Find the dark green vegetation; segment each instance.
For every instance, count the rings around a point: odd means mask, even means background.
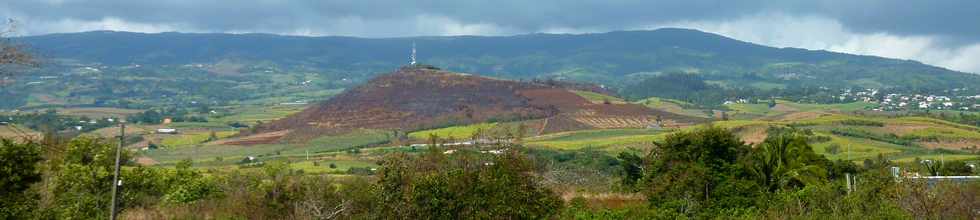
[[[106,118],[96,119],[84,116],[72,116],[59,114],[54,110],[47,110],[42,113],[35,112],[31,113],[22,113],[10,115],[0,115],[0,122],[21,125],[34,130],[49,132],[69,131],[74,130],[74,132],[87,132],[115,125]]]
[[[292,168],[287,162],[300,159],[276,159],[237,169],[193,169],[191,161],[182,161],[174,167],[149,167],[128,163],[123,170],[122,207],[124,218],[177,219],[189,218],[310,219],[479,219],[494,218],[517,219],[656,219],[736,217],[749,219],[766,218],[861,218],[890,219],[925,218],[976,218],[980,182],[927,184],[913,179],[895,179],[888,170],[891,166],[900,165],[914,172],[927,172],[943,175],[969,175],[977,172],[956,161],[940,167],[926,163],[901,165],[880,157],[861,166],[846,161],[832,161],[814,152],[809,143],[812,138],[806,131],[790,128],[773,129],[764,142],[753,147],[744,143],[730,130],[712,125],[669,135],[646,151],[627,151],[615,157],[593,151],[555,151],[525,148],[514,144],[468,147],[436,146],[402,152],[390,152],[380,159],[377,171],[343,175],[312,173]],[[4,184],[4,217],[27,219],[106,219],[114,144],[102,138],[80,137],[70,141],[47,139],[39,143],[0,141],[0,160],[6,168],[0,181]],[[855,188],[847,189],[843,181],[845,173],[856,176]],[[483,149],[500,149],[502,153],[482,153]],[[133,156],[127,152],[123,157],[128,162]],[[601,191],[608,196],[594,196]]]

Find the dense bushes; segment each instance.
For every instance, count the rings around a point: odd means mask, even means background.
[[[2,208],[0,212],[1,218],[33,219],[101,219],[108,218],[115,157],[115,144],[106,139],[90,137],[80,137],[68,142],[63,142],[56,140],[44,140],[43,152],[38,144],[32,142],[18,143],[5,139],[1,140],[0,159],[4,164]],[[189,163],[183,163],[175,169],[137,167],[121,170],[121,182],[120,207],[124,210],[132,208],[160,205],[162,200],[175,203],[190,202],[215,195],[214,184],[200,173],[189,168]],[[128,161],[131,157],[125,150],[121,157],[123,161]]]
[[[546,218],[556,214],[562,204],[556,193],[540,185],[536,177],[531,175],[534,165],[527,159],[515,152],[508,152],[498,156],[489,156],[478,153],[462,151],[447,156],[437,151],[431,150],[426,155],[416,158],[401,154],[393,155],[385,159],[384,167],[379,175],[379,183],[381,210],[388,218],[417,219],[485,219],[489,218],[532,219]]]
[[[308,174],[290,169],[287,161],[268,161],[258,168],[201,171],[191,168],[191,161],[180,162],[175,168],[144,167],[129,165],[122,171],[121,206],[123,218],[136,219],[542,219],[665,219],[690,218],[796,218],[829,219],[976,218],[979,184],[939,185],[912,181],[897,181],[887,169],[895,164],[882,157],[866,161],[862,168],[849,161],[830,161],[812,151],[806,130],[776,129],[759,145],[747,146],[728,129],[707,127],[669,135],[648,153],[638,155],[638,150],[629,150],[614,157],[599,151],[518,150],[516,146],[499,155],[464,149],[448,153],[440,146],[417,154],[391,153],[381,159],[381,168],[370,176],[339,176]],[[82,136],[69,142],[46,141],[42,152],[39,144],[2,142],[0,161],[7,167],[21,167],[15,170],[3,170],[3,217],[23,219],[106,219],[115,148],[110,140]],[[568,178],[555,178],[551,173],[577,170],[621,174],[619,181],[626,192],[609,203],[598,203],[603,197],[579,191],[577,178],[606,180],[606,184],[618,181],[601,175],[572,175]],[[952,168],[935,168],[940,172],[962,174],[966,164],[947,163]],[[843,180],[844,172],[855,178],[853,190],[848,190]],[[555,189],[577,196],[565,204]],[[127,161],[133,156],[127,154],[122,157]]]
[[[646,195],[649,207],[627,207],[619,209],[589,208],[573,200],[562,216],[580,219],[594,219],[707,218],[726,217],[755,219],[760,218],[852,219],[859,218],[885,219],[922,218],[976,218],[975,214],[968,211],[980,204],[975,196],[980,184],[974,183],[947,188],[934,188],[911,181],[897,181],[889,172],[892,163],[883,157],[867,161],[862,169],[847,161],[832,162],[812,151],[808,143],[810,138],[805,130],[778,128],[773,130],[763,143],[752,147],[745,145],[728,130],[707,126],[690,132],[681,132],[670,135],[639,162],[637,155],[626,153],[620,155],[623,184]],[[855,180],[853,189],[849,192],[843,180],[845,173],[850,173]],[[943,213],[936,210],[957,210],[953,213]],[[952,199],[939,199],[941,195]],[[643,171],[639,178],[636,171]]]
[[[36,194],[28,190],[32,184],[41,181],[41,175],[36,165],[41,161],[41,153],[39,145],[32,142],[20,143],[5,139],[0,139],[0,219],[22,219],[31,216],[31,210],[36,209],[36,204],[32,203],[32,200],[36,200]]]

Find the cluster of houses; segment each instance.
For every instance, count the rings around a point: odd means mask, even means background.
[[[731,100],[727,100],[722,104],[724,105],[741,104],[749,103],[748,99],[740,98],[741,99]]]
[[[975,104],[975,100],[980,99],[980,95],[972,96],[965,96],[953,97],[941,95],[904,94],[897,94],[894,93],[886,95],[879,100],[867,100],[864,102],[876,102],[880,106],[874,110],[879,111],[902,110],[914,109],[927,110],[925,109],[938,110],[955,110],[968,111],[980,109],[980,104]]]
[[[840,90],[840,93],[835,93],[830,97],[842,103],[853,102],[877,103],[879,105],[871,110],[877,111],[892,111],[915,110],[947,110],[970,111],[980,111],[980,94],[974,95],[963,95],[970,91],[966,88],[956,88],[958,89],[946,90],[944,95],[926,94],[885,93],[877,89],[846,89]],[[749,100],[742,98],[727,100],[722,105],[742,104],[749,103]],[[828,92],[830,89],[826,87],[819,88]]]

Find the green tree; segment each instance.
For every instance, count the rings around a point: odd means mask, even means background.
[[[63,219],[98,219],[107,218],[108,214],[115,159],[115,148],[111,141],[102,138],[88,137],[79,137],[69,142],[62,158],[51,160],[49,166],[51,170],[51,193],[54,200],[49,215],[54,218]],[[137,189],[141,187],[128,185],[128,178],[124,176],[121,180],[124,184],[122,190],[130,188]],[[124,151],[121,160],[128,161],[130,157],[128,152]]]
[[[414,157],[403,154],[392,155],[386,158],[379,178],[381,209],[387,218],[400,219],[546,219],[555,215],[562,204],[556,193],[545,187],[541,186],[537,177],[531,174],[535,167],[531,161],[516,153],[492,156],[468,151],[459,151],[447,157],[433,154],[426,154],[419,157]]]
[[[41,175],[37,166],[42,159],[39,146],[33,142],[18,143],[8,139],[0,139],[0,219],[19,219],[28,218],[32,210],[36,208],[36,194],[32,193],[29,189],[34,183],[41,181]]]
[[[832,143],[825,149],[826,153],[833,155],[835,155],[839,153],[840,149],[841,148],[839,144],[835,143]]]
[[[621,168],[622,184],[625,187],[631,189],[635,187],[637,182],[643,177],[643,158],[636,154],[631,152],[622,152],[617,156]]]
[[[668,135],[662,143],[657,143],[651,154],[646,159],[650,163],[645,170],[643,191],[647,196],[647,200],[652,206],[663,207],[692,216],[713,208],[735,208],[752,206],[749,200],[757,190],[751,190],[754,186],[752,182],[740,181],[744,172],[742,167],[736,163],[740,155],[748,154],[749,148],[729,130],[709,125],[690,132],[681,132]],[[747,198],[738,200],[726,200],[730,198]]]
[[[814,153],[808,143],[806,136],[792,132],[778,134],[771,135],[752,151],[750,171],[760,185],[770,192],[775,192],[780,189],[797,188],[807,185],[819,183],[825,180],[827,176],[825,168],[830,163],[821,155]]]

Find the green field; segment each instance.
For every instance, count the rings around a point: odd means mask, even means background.
[[[528,146],[541,147],[569,150],[573,150],[589,148],[601,149],[606,151],[615,152],[623,150],[629,147],[649,147],[652,141],[661,139],[665,136],[665,132],[649,129],[610,129],[606,130],[592,130],[565,132],[553,134],[527,139],[526,143]]]
[[[877,104],[861,102],[856,102],[840,104],[808,104],[783,101],[779,100],[777,103],[786,105],[793,108],[797,109],[799,111],[830,111],[832,110],[846,112],[851,111],[864,110],[868,110],[869,108],[877,106]]]
[[[634,103],[646,106],[650,108],[661,110],[677,114],[688,116],[705,118],[709,117],[703,109],[698,109],[684,108],[684,106],[693,106],[692,104],[685,102],[677,100],[660,98],[656,97],[649,98],[637,101]]]
[[[356,147],[385,143],[392,139],[391,134],[382,131],[366,130],[361,130],[349,134],[332,136],[325,136],[314,139],[305,144],[305,147],[291,149],[281,152],[284,154],[294,155],[299,154],[303,154],[307,152],[316,153],[345,150]]]
[[[824,154],[828,159],[835,160],[839,159],[848,160],[862,160],[876,157],[878,154],[889,155],[898,154],[902,152],[902,149],[908,149],[908,147],[896,145],[888,143],[870,140],[847,137],[843,137],[822,133],[818,133],[818,134],[831,137],[831,141],[822,143],[813,144],[813,150],[818,153]],[[827,151],[827,147],[833,144],[837,144],[840,148],[838,153],[832,154]]]
[[[258,121],[267,122],[282,118],[294,113],[299,112],[309,106],[305,105],[245,105],[247,106],[236,107],[231,110],[233,114],[221,117],[212,117],[209,121],[213,123],[228,124],[234,122],[240,122],[248,124],[256,124]]]
[[[924,155],[909,156],[898,158],[893,158],[894,162],[899,162],[903,163],[912,162],[917,158],[921,160],[927,159],[937,161],[963,161],[976,160],[980,160],[980,155],[964,155],[960,154],[956,155],[950,154],[928,154]]]
[[[206,142],[210,136],[210,132],[204,131],[200,131],[198,132],[184,133],[173,135],[169,135],[160,142],[165,148],[178,148],[185,147],[202,144]],[[238,133],[237,131],[216,131],[215,134],[218,139],[226,138],[234,135]]]
[[[754,104],[741,103],[728,105],[726,106],[737,113],[741,113],[757,115],[763,116],[770,115],[774,115],[780,113],[773,110],[768,107],[768,104],[763,103],[759,104]]]
[[[491,129],[498,125],[498,123],[481,123],[477,124],[473,124],[469,125],[457,126],[435,129],[412,132],[407,135],[411,138],[418,140],[427,140],[430,135],[435,135],[441,138],[450,138],[458,140],[464,140],[472,138],[473,133],[479,130],[483,130],[486,131]]]
[[[603,94],[593,92],[589,91],[573,90],[570,91],[594,103],[602,103],[606,101],[607,101],[615,103],[621,103],[626,102],[621,98],[615,97]]]
[[[184,144],[179,147],[169,147],[160,149],[141,151],[142,154],[162,163],[173,163],[180,160],[189,159],[208,162],[217,160],[219,157],[227,164],[240,160],[246,156],[265,157],[302,157],[308,154],[313,155],[341,152],[354,147],[372,145],[387,142],[389,137],[386,133],[374,131],[359,131],[350,134],[320,137],[307,143],[268,144],[244,146],[234,145],[218,145],[200,144],[199,140],[207,140],[208,133],[196,134],[178,138],[165,139],[164,146],[171,146],[166,143]]]
[[[740,103],[728,105],[726,106],[737,113],[742,113],[763,116],[771,116],[791,112],[829,111],[836,111],[845,112],[862,110],[866,110],[877,105],[872,103],[858,102],[839,104],[810,104],[798,103],[781,100],[777,100],[777,104],[782,105],[782,107],[778,106],[775,108],[769,108],[768,103],[751,104],[745,103]]]

